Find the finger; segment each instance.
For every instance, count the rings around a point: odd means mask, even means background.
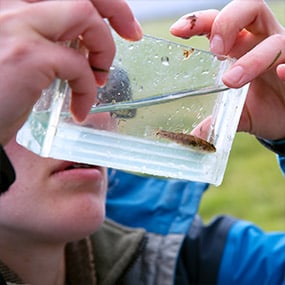
[[[285,63],[281,64],[278,66],[277,67],[277,74],[281,80],[285,81]]]
[[[43,1],[26,6],[25,21],[31,26],[42,36],[52,41],[63,41],[76,38],[81,35],[84,44],[90,52],[90,64],[95,66],[98,70],[104,70],[108,71],[113,59],[115,52],[115,45],[110,30],[98,12],[91,3],[90,1]],[[104,84],[107,78],[107,72],[96,72],[96,79],[100,85]],[[39,15],[38,17],[34,17],[33,15]]]
[[[72,113],[74,117],[77,121],[83,121],[88,113],[91,107],[94,103],[96,98],[97,91],[97,87],[95,82],[93,73],[89,65],[84,56],[75,51],[71,49],[58,46],[56,49],[52,46],[49,50],[53,49],[53,56],[49,57],[49,61],[54,68],[55,73],[53,77],[61,78],[67,80],[72,90],[72,98],[70,108]]]
[[[30,97],[31,94],[39,94],[40,90],[47,88],[52,81],[56,78],[67,80],[72,90],[71,110],[76,120],[81,121],[84,119],[95,100],[97,89],[96,82],[94,79],[94,75],[85,57],[77,51],[67,47],[55,44],[47,40],[43,40],[37,43],[37,48],[35,49],[33,44],[30,48],[33,52],[33,56],[24,57],[20,60],[18,60],[19,72],[23,73],[25,69],[21,67],[28,66],[30,70],[37,70],[37,74],[33,76],[37,79],[35,80],[28,74],[25,76],[19,76],[19,81],[22,77],[24,81],[18,86],[24,86],[24,90],[29,90],[31,91],[25,94]],[[27,98],[21,97],[18,101],[27,100]]]
[[[123,37],[130,40],[137,40],[141,39],[142,35],[143,35],[141,26],[135,18],[129,6],[125,0],[111,0],[107,1],[97,0],[91,0],[95,7],[99,12],[103,18],[107,18],[114,29]],[[45,0],[24,0],[27,2],[40,2]]]
[[[204,11],[199,11],[184,15],[170,27],[170,32],[175,36],[187,39],[193,36],[198,35],[206,35],[210,34],[212,25],[213,22],[218,13],[218,10],[206,10]]]
[[[209,132],[212,125],[212,118],[213,117],[209,116],[206,118],[195,127],[191,132],[191,134],[203,139],[207,140],[208,138]]]
[[[110,0],[106,1],[98,0],[92,0],[93,4],[102,16],[103,17],[108,19],[112,27],[123,37],[130,40],[137,40],[141,39],[142,35],[143,35],[141,26],[135,18],[130,8],[125,0]]]
[[[285,49],[284,40],[285,36],[279,35],[274,35],[269,37],[262,42],[235,62],[229,71],[226,72],[223,77],[223,80],[226,85],[233,88],[238,88],[249,82],[263,73],[277,67],[280,64],[285,62]],[[281,69],[281,74],[283,74],[282,71],[282,66]]]
[[[24,0],[24,2],[32,3],[36,2],[47,1],[45,0]]]
[[[266,4],[262,1],[247,1],[245,6],[244,0],[236,0],[228,4],[217,16],[213,24],[210,42],[211,40],[211,51],[216,54],[221,55],[227,55],[230,51],[236,40],[240,32],[245,29],[249,32],[257,35],[261,35],[265,38],[270,35],[281,31],[281,27]]]

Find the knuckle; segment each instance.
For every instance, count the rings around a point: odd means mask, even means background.
[[[10,45],[8,43],[9,49],[7,49],[8,52],[7,57],[8,61],[9,59],[18,64],[19,64],[28,58],[35,49],[36,48],[36,44],[30,41],[25,41],[21,39],[15,39],[17,38],[13,39],[13,43],[14,44]]]
[[[5,11],[0,13],[0,25],[2,34],[4,31],[9,32],[9,30],[13,28],[13,27],[16,23],[17,19],[17,17],[16,13],[13,13]]]
[[[94,12],[95,8],[91,2],[89,1],[75,1],[73,2],[74,6],[74,10],[76,14],[79,13],[81,13],[86,16],[86,19],[91,16]]]

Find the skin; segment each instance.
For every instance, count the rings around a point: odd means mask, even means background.
[[[106,170],[99,167],[86,168],[81,165],[77,169],[70,168],[74,163],[39,157],[17,145],[14,137],[5,148],[16,170],[17,178],[11,189],[0,197],[0,259],[18,274],[26,283],[48,285],[63,285],[65,276],[64,249],[67,242],[79,239],[95,231],[103,221],[106,190]],[[246,106],[239,129],[269,138],[278,138],[285,137],[284,130],[278,126],[284,126],[284,79],[285,75],[284,62],[284,30],[276,21],[262,0],[247,1],[246,10],[240,5],[242,1],[234,1],[219,12],[214,10],[197,12],[197,19],[194,24],[181,18],[171,29],[172,34],[185,38],[200,34],[206,34],[210,37],[212,51],[218,54],[224,54],[239,57],[234,66],[241,66],[246,72],[247,80],[242,79],[238,80],[229,73],[224,75],[224,82],[232,87],[239,87],[252,79]],[[57,23],[53,28],[57,32],[47,31],[40,24],[41,34],[34,28],[36,19],[31,19],[31,10],[41,13],[36,4],[22,3],[26,10],[9,22],[0,33],[0,41],[5,43],[0,56],[1,66],[6,66],[5,77],[6,81],[1,88],[0,96],[5,108],[1,107],[0,114],[1,133],[11,125],[16,130],[21,121],[17,107],[21,106],[26,117],[30,105],[37,98],[37,94],[56,75],[70,80],[75,94],[82,94],[78,99],[80,108],[89,109],[79,100],[92,94],[90,71],[89,65],[74,51],[54,45],[55,41],[73,38],[83,33],[86,37],[84,44],[96,55],[90,57],[90,64],[103,69],[108,68],[110,61],[98,58],[90,40],[95,32],[89,27],[97,24],[98,17],[90,24],[81,26],[86,20],[86,16],[75,21],[74,17],[80,17],[73,11],[88,9],[89,13],[95,8],[85,1],[65,1],[61,3],[60,17],[49,5],[53,6],[52,1],[39,3],[45,5],[45,15]],[[24,24],[21,28],[20,39],[16,35],[15,25],[21,15]],[[42,57],[47,48],[60,52],[61,56],[54,55],[49,58]],[[17,51],[25,43],[25,52],[31,57],[16,57]],[[6,111],[7,107],[17,113],[9,120]],[[112,18],[112,10],[107,12],[114,25],[123,26]],[[17,77],[19,84],[14,84],[15,63],[17,63]],[[10,36],[3,41],[4,31],[9,31],[14,37]],[[72,20],[78,29],[76,33],[71,32]],[[107,1],[98,1],[98,5],[103,9]],[[86,111],[82,110],[76,115],[81,119]],[[214,35],[220,35],[223,45],[220,40],[214,40]],[[30,69],[24,77],[23,67]],[[220,25],[225,21],[229,21],[232,25]],[[265,122],[260,116],[261,111],[266,118]],[[15,41],[15,45],[8,44],[10,40]],[[276,56],[281,49],[281,55],[275,60]],[[3,119],[7,120],[5,124],[1,124]],[[265,56],[260,57],[261,50]],[[236,14],[244,16],[236,18]],[[274,47],[271,52],[269,46]],[[41,59],[45,63],[40,65]],[[123,1],[116,0],[119,4]],[[57,60],[62,63],[57,65]],[[235,24],[239,25],[237,30]]]
[[[0,197],[0,260],[16,272],[27,284],[60,285],[64,284],[65,269],[64,264],[64,249],[67,242],[83,238],[98,229],[104,219],[105,211],[105,199],[107,187],[107,176],[105,168],[94,166],[86,168],[84,165],[37,156],[16,143],[14,138],[6,145],[5,149],[15,168],[17,175],[16,181],[7,192]],[[76,164],[78,168],[73,168]]]
[[[17,131],[27,118],[33,105],[41,94],[41,90],[47,87],[57,77],[68,81],[73,91],[71,110],[76,120],[80,121],[84,119],[95,100],[97,85],[104,85],[108,76],[108,71],[115,54],[115,47],[109,27],[103,19],[107,18],[114,29],[123,37],[130,40],[139,40],[142,36],[142,31],[128,6],[124,0],[115,0],[103,1],[99,0],[85,1],[44,1],[0,0],[0,40],[1,44],[0,61],[1,70],[0,81],[0,143],[5,145]],[[80,35],[83,43],[89,51],[88,59],[76,51],[57,44],[56,42],[75,39]]]
[[[209,38],[211,51],[217,55],[227,55],[238,59],[232,67],[223,75],[223,80],[226,85],[233,88],[238,88],[250,82],[246,103],[244,107],[239,126],[239,131],[244,131],[263,138],[275,140],[285,138],[285,115],[285,28],[280,25],[264,1],[260,0],[236,0],[231,2],[220,11],[212,10],[198,11],[184,16],[174,23],[170,29],[171,33],[176,36],[187,39],[196,35],[205,35]],[[193,15],[197,17],[193,26]]]
[[[64,250],[67,242],[80,239],[97,230],[103,221],[105,213],[105,199],[107,186],[106,169],[96,166],[88,167],[84,165],[47,158],[42,158],[30,152],[17,144],[14,135],[27,118],[33,105],[41,94],[41,90],[47,87],[57,77],[68,81],[73,91],[71,108],[74,118],[78,121],[90,124],[91,117],[84,120],[95,99],[98,85],[104,85],[108,76],[108,71],[115,53],[115,47],[110,30],[104,19],[108,20],[111,26],[123,37],[130,40],[139,40],[142,36],[141,28],[124,0],[60,1],[42,1],[0,0],[0,40],[1,44],[0,57],[1,74],[0,79],[0,143],[5,145],[5,149],[16,171],[16,181],[5,194],[0,196],[0,260],[13,270],[28,284],[57,285],[64,285],[65,273]],[[74,50],[65,47],[57,42],[75,39],[80,36],[83,44],[89,51],[88,58]],[[111,124],[97,115],[91,119],[106,124]]]

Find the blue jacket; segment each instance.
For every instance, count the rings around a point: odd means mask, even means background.
[[[218,217],[209,224],[205,226],[197,215],[200,201],[204,191],[208,188],[208,184],[169,179],[170,180],[135,175],[111,169],[109,177],[109,187],[106,210],[107,216],[117,222],[130,227],[143,228],[152,235],[169,236],[183,235],[180,245],[177,249],[173,280],[173,284],[183,285],[188,284],[206,284],[236,285],[244,284],[285,285],[285,233],[265,233],[253,224],[227,216]],[[278,157],[281,168],[285,176],[285,157]],[[164,247],[163,251],[168,250]]]

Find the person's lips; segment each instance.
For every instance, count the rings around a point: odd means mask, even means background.
[[[62,162],[52,173],[52,175],[67,177],[70,179],[102,179],[104,171],[102,167],[87,164],[83,163],[71,162]]]
[[[94,168],[96,167],[91,165],[79,163],[74,163],[70,165],[65,168],[64,171],[75,169],[82,168],[86,168],[84,169],[90,168]]]

